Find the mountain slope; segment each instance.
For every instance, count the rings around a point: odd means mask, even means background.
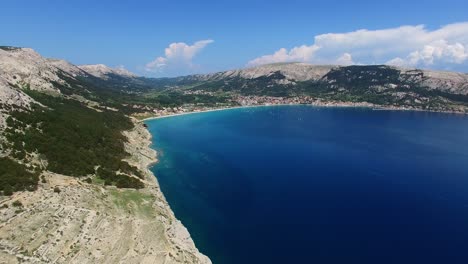
[[[107,66],[103,64],[97,64],[93,65],[83,65],[77,66],[82,70],[83,70],[92,75],[99,78],[107,79],[109,75],[116,75],[124,77],[132,78],[133,77],[137,77],[136,75],[127,70],[123,68],[112,68]]]
[[[349,78],[348,83],[357,82],[362,79],[368,81],[369,87],[375,83],[391,85],[393,82],[397,83],[404,82],[408,85],[443,91],[456,94],[468,94],[468,74],[452,72],[414,69],[407,69],[390,66],[380,65],[356,66],[314,65],[303,63],[277,63],[250,68],[221,72],[212,74],[187,76],[182,79],[205,82],[227,81],[228,82],[233,80],[254,81],[260,78],[272,81],[266,85],[281,84],[294,84],[304,82],[325,82],[332,83],[334,77],[338,77],[338,73],[343,77]],[[243,87],[236,87],[240,89]]]
[[[0,94],[1,110],[0,135],[2,139],[0,156],[10,156],[20,163],[30,164],[38,159],[43,166],[31,166],[36,171],[48,170],[57,173],[75,176],[84,176],[94,172],[110,184],[125,187],[140,187],[144,185],[138,180],[139,172],[121,160],[127,155],[123,146],[124,138],[121,132],[132,128],[133,124],[125,114],[114,109],[110,110],[108,101],[119,95],[106,82],[91,75],[74,65],[62,60],[44,58],[32,49],[4,47],[0,51]],[[21,186],[13,186],[13,190],[21,190]],[[97,86],[100,81],[106,85]],[[114,153],[108,158],[107,153]],[[138,177],[126,177],[133,175]]]
[[[245,96],[303,97],[308,96],[318,99],[346,102],[365,102],[387,107],[398,107],[436,111],[446,111],[465,112],[468,101],[468,74],[415,69],[406,69],[382,65],[352,66],[320,66],[301,63],[287,63],[285,64],[274,64],[245,69],[202,75],[195,75],[178,78],[179,83],[187,83],[187,92],[223,92]]]
[[[277,72],[281,73],[287,79],[291,81],[299,81],[318,80],[336,66],[332,65],[314,65],[303,63],[277,63],[273,64],[269,64],[256,67],[242,69],[232,70],[210,74],[202,75],[194,75],[193,78],[198,78],[199,80],[210,81],[232,78],[255,79],[261,77],[268,76]]]
[[[148,89],[138,78],[117,75],[113,72],[101,79],[65,61],[44,58],[31,49],[7,47],[0,47],[0,259],[9,263],[173,263],[211,263],[209,259],[198,251],[184,226],[174,216],[163,195],[153,174],[148,170],[148,166],[156,160],[155,153],[150,147],[150,135],[143,125],[126,114],[133,112],[133,105],[125,106],[121,102],[132,103],[141,99],[131,90]]]

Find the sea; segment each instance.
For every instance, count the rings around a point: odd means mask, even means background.
[[[333,108],[298,105],[242,108],[176,116],[145,121],[153,137],[153,148],[157,150],[159,162],[151,167],[169,204],[176,216],[188,229],[198,249],[216,264],[329,263],[426,263],[468,263],[468,115],[423,112],[375,110],[367,108]]]

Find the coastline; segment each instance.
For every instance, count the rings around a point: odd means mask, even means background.
[[[276,104],[278,105],[262,105],[242,106],[227,107],[221,108],[216,108],[198,111],[190,111],[181,113],[177,113],[165,115],[149,117],[139,120],[137,121],[142,122],[157,119],[167,118],[177,116],[187,115],[201,113],[213,112],[220,111],[237,109],[252,108],[259,107],[278,106],[295,105],[293,104],[280,104],[282,105]]]
[[[430,135],[439,140],[439,130],[431,130],[431,126],[438,123],[433,121],[441,120],[439,124],[459,126],[466,117],[451,115],[426,114],[397,112],[374,112],[367,109],[317,109],[306,107],[276,107],[215,113],[161,120],[147,123],[156,140],[153,146],[159,150],[163,143],[167,147],[167,164],[162,166],[166,159],[160,156],[161,167],[155,171],[158,176],[165,174],[164,180],[160,177],[161,186],[176,192],[191,194],[179,196],[175,193],[173,197],[166,193],[171,205],[177,204],[181,210],[175,210],[177,217],[182,220],[188,219],[195,224],[186,223],[190,231],[193,227],[199,231],[193,234],[196,241],[201,241],[214,262],[228,255],[227,259],[236,259],[232,263],[242,263],[236,257],[247,259],[239,253],[250,254],[238,249],[249,243],[244,240],[245,234],[238,230],[254,230],[261,234],[274,234],[270,237],[260,236],[251,242],[252,247],[262,244],[262,240],[277,243],[276,236],[278,226],[294,226],[299,218],[306,225],[309,221],[307,216],[315,217],[315,212],[298,213],[296,217],[289,217],[297,212],[297,208],[289,209],[279,221],[270,220],[262,231],[257,225],[267,219],[277,219],[278,208],[283,209],[283,205],[294,204],[294,200],[305,197],[311,201],[316,201],[320,208],[321,201],[315,195],[306,188],[300,188],[306,184],[317,187],[317,193],[321,191],[323,180],[319,179],[313,185],[311,181],[302,181],[304,174],[319,171],[329,180],[328,186],[334,186],[337,178],[344,179],[347,171],[357,175],[365,174],[369,181],[377,184],[383,191],[389,185],[379,177],[392,179],[393,170],[385,175],[374,166],[364,172],[354,166],[357,162],[349,162],[349,168],[330,170],[328,153],[334,154],[336,149],[345,153],[339,158],[344,160],[356,154],[356,147],[363,147],[364,151],[358,151],[357,161],[361,153],[368,160],[378,160],[382,151],[393,150],[394,142],[406,146],[422,146],[409,149],[404,147],[396,151],[406,159],[401,159],[395,152],[383,154],[392,159],[387,162],[389,169],[397,161],[408,167],[398,167],[404,181],[410,176],[416,175],[411,170],[411,164],[406,162],[413,157],[415,148],[423,154],[427,149],[424,141],[419,140],[408,142],[408,132],[418,136],[420,130],[423,136]],[[298,181],[292,181],[288,177],[280,183],[274,181],[274,187],[270,186],[259,194],[252,195],[251,190],[262,190],[273,175],[283,176],[302,163],[304,168],[297,173]],[[242,214],[244,201],[262,200],[261,208],[266,208],[272,203],[271,215],[264,215],[265,209],[257,214],[252,213],[255,209],[247,210],[250,217],[246,219]],[[293,240],[304,246],[316,230],[311,230],[300,239]],[[244,164],[256,164],[256,168],[271,168],[266,173],[249,172],[249,166]],[[223,142],[214,147],[210,144],[215,137],[220,142],[219,134],[226,136]],[[291,167],[282,170],[281,160],[290,160]],[[323,232],[317,245],[321,246],[321,241],[326,241],[330,232]],[[294,243],[289,243],[288,250],[284,250],[286,258],[294,249]],[[339,189],[333,205],[342,202]],[[243,243],[222,243],[223,239],[228,238]],[[363,146],[360,141],[356,144],[356,134],[361,139],[368,140]],[[356,204],[361,204],[364,196],[357,195]],[[459,151],[453,152],[448,148],[440,148],[456,156]],[[330,228],[331,232],[343,225],[337,222],[335,227]],[[306,194],[295,194],[297,186]],[[383,204],[394,197],[390,195],[383,199]],[[243,194],[239,198],[231,199],[232,194]],[[319,146],[322,151],[316,152],[311,146]],[[245,146],[253,150],[245,156]],[[286,195],[276,196],[284,190],[290,191]],[[199,199],[215,197],[215,202]],[[219,204],[226,207],[235,210],[221,210]],[[258,141],[259,131],[266,137]],[[345,212],[350,203],[342,203]],[[209,171],[202,170],[207,166],[215,168]],[[225,163],[213,165],[216,161],[229,161]],[[364,213],[361,219],[369,219],[369,215]],[[292,231],[287,229],[278,232],[282,234]],[[288,138],[288,140],[278,142],[277,138]],[[386,217],[382,222],[383,227],[387,226]],[[205,215],[215,215],[214,221]],[[346,129],[336,130],[338,124]],[[437,164],[437,155],[434,159],[431,164]],[[401,199],[404,211],[405,196]],[[198,173],[203,174],[203,178],[195,177]],[[378,208],[380,204],[372,203],[369,204]],[[305,153],[311,159],[302,159]],[[402,132],[395,133],[396,126]],[[305,135],[312,141],[304,141]],[[421,181],[414,180],[415,187]],[[308,258],[306,249],[302,254]],[[324,224],[320,218],[316,223]],[[312,163],[321,159],[325,162]],[[447,146],[443,140],[440,146]],[[269,199],[262,199],[263,197],[277,197]],[[415,178],[425,178],[423,174]],[[314,163],[313,169],[307,166]],[[258,123],[259,118],[266,121]],[[270,196],[264,194],[271,190]],[[279,132],[269,134],[271,130]],[[325,216],[327,207],[323,207]],[[191,161],[184,161],[189,156]],[[228,133],[222,133],[228,130],[233,130]],[[238,166],[244,163],[243,169]],[[427,194],[423,189],[422,196]],[[289,201],[282,200],[287,196]],[[256,264],[262,261],[251,261]],[[173,171],[176,164],[177,172]],[[331,178],[327,175],[337,175]],[[294,185],[288,186],[289,181]],[[361,191],[357,182],[356,187]],[[364,233],[367,226],[363,226]],[[328,192],[323,195],[327,198]],[[182,140],[185,135],[190,135]]]
[[[151,149],[151,135],[143,124],[132,118],[135,127],[122,133],[128,138],[124,145],[125,149],[129,155],[125,160],[130,164],[137,167],[142,173],[145,185],[143,189],[121,188],[105,185],[100,181],[89,182],[84,178],[67,176],[46,171],[42,175],[36,191],[17,191],[11,196],[0,197],[0,259],[7,263],[124,263],[135,264],[139,263],[168,264],[211,264],[211,260],[198,251],[188,231],[175,216],[159,187],[157,179],[148,167],[157,162],[156,150]]]
[[[376,111],[412,111],[419,112],[440,113],[449,114],[468,115],[468,112],[448,111],[439,111],[427,109],[412,108],[400,107],[393,107],[377,105],[369,103],[338,103],[330,105],[331,104],[299,104],[292,103],[288,104],[271,104],[251,105],[239,106],[216,108],[200,110],[195,109],[190,111],[174,113],[164,115],[152,116],[146,117],[137,121],[143,123],[146,121],[157,119],[167,118],[176,116],[180,116],[194,114],[228,110],[239,109],[243,109],[261,107],[288,106],[306,106],[328,108],[367,108]]]
[[[167,238],[174,243],[176,248],[181,248],[188,251],[200,261],[195,263],[211,263],[208,257],[199,252],[188,231],[184,225],[177,219],[165,198],[163,193],[160,189],[156,175],[151,172],[150,167],[158,162],[156,149],[151,148],[152,140],[152,135],[144,124],[145,121],[194,114],[229,110],[238,109],[242,109],[262,107],[287,106],[306,106],[326,108],[365,108],[377,111],[404,111],[427,112],[453,114],[460,114],[464,115],[468,113],[445,111],[434,111],[422,109],[411,109],[403,107],[387,107],[366,103],[337,103],[332,105],[322,104],[296,104],[291,103],[287,104],[272,104],[250,105],[204,109],[202,110],[196,109],[189,111],[164,115],[147,117],[139,120],[133,117],[132,118],[137,130],[141,129],[145,132],[139,132],[147,135],[143,137],[136,137],[143,145],[143,149],[153,154],[149,161],[138,167],[143,169],[148,176],[147,181],[153,184],[154,192],[162,202],[157,205],[168,211],[173,221],[167,225]],[[127,136],[130,138],[136,138],[132,136]]]
[[[139,168],[145,175],[145,189],[156,198],[154,205],[157,209],[163,213],[154,221],[161,221],[165,227],[164,235],[172,245],[172,249],[175,251],[174,256],[183,256],[183,263],[210,264],[212,263],[210,259],[199,251],[185,226],[176,217],[160,188],[157,178],[149,168],[158,162],[156,149],[151,148],[152,142],[152,135],[144,125],[136,119],[132,118],[135,127],[131,130],[123,134],[130,140],[125,146],[132,158],[128,161]],[[176,259],[174,263],[179,263]]]

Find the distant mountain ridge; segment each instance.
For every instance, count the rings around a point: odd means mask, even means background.
[[[260,66],[241,69],[231,70],[208,74],[200,74],[191,76],[194,78],[198,78],[202,80],[215,80],[225,78],[230,78],[239,77],[247,79],[255,79],[264,76],[268,76],[276,72],[279,72],[285,76],[288,80],[295,81],[300,81],[315,80],[319,79],[332,69],[339,66],[333,65],[315,65],[304,63],[277,63],[273,64],[268,64]]]
[[[45,58],[30,48],[19,48],[2,46],[0,50],[0,104],[14,104],[26,106],[31,99],[22,90],[27,89],[53,94],[77,94],[88,97],[92,94],[101,94],[102,98],[116,95],[123,96],[127,94],[142,95],[161,91],[185,93],[199,91],[246,95],[287,97],[294,96],[312,96],[329,100],[365,102],[387,105],[407,105],[429,109],[438,110],[468,101],[468,74],[453,72],[401,68],[383,65],[357,65],[349,66],[327,65],[313,65],[305,63],[277,63],[242,69],[232,70],[208,74],[200,74],[170,78],[153,78],[139,77],[123,68],[112,68],[102,64],[76,66],[64,60]]]
[[[77,66],[82,70],[83,70],[92,75],[99,78],[108,78],[108,75],[112,74],[131,78],[136,77],[138,76],[134,74],[127,70],[123,68],[112,68],[107,66],[103,64],[96,64],[94,65],[83,65]]]
[[[65,75],[72,78],[93,76],[108,81],[112,76],[130,79],[138,79],[146,84],[148,89],[155,88],[161,88],[161,83],[168,83],[167,88],[186,83],[226,81],[228,82],[234,79],[255,80],[260,78],[273,80],[268,84],[292,85],[302,82],[319,81],[334,82],[331,76],[335,76],[338,71],[342,71],[342,76],[346,76],[346,72],[357,74],[354,79],[349,76],[350,80],[358,80],[366,75],[378,74],[373,77],[379,84],[384,80],[389,80],[384,71],[376,72],[369,69],[387,69],[399,73],[398,81],[404,81],[409,84],[422,86],[431,89],[457,94],[468,95],[468,74],[453,72],[415,69],[406,69],[397,67],[381,65],[351,66],[325,65],[315,65],[304,63],[277,63],[242,69],[230,70],[216,73],[191,75],[172,78],[148,78],[140,77],[123,68],[112,68],[102,64],[76,66],[64,60],[44,58],[32,49],[28,48],[20,48],[1,46],[0,51],[0,80],[12,85],[27,84],[32,89],[53,92],[59,92],[50,82],[65,83],[59,75]],[[390,81],[387,85],[394,85]]]
[[[2,46],[0,49],[0,104],[27,106],[32,99],[24,93],[24,89],[29,89],[50,94],[61,94],[65,92],[58,87],[67,87],[71,88],[75,82],[78,83],[85,79],[98,78],[104,80],[108,80],[114,77],[129,79],[136,78],[136,75],[124,69],[117,69],[111,68],[102,64],[76,66],[64,60],[45,58],[31,48],[19,48]]]
[[[332,81],[329,74],[336,71],[351,72],[350,69],[362,69],[359,71],[353,70],[352,74],[359,74],[358,79],[363,77],[367,74],[372,75],[375,73],[374,79],[387,78],[382,72],[374,72],[370,69],[387,69],[398,72],[400,81],[404,80],[411,83],[420,85],[428,88],[460,94],[468,94],[468,74],[455,72],[403,68],[384,65],[356,65],[350,66],[328,65],[315,65],[304,63],[277,63],[242,69],[231,70],[209,74],[201,74],[179,77],[186,80],[201,81],[214,81],[238,78],[249,80],[253,80],[259,78],[268,78],[276,73],[276,79],[278,84],[294,84],[298,82],[313,81]]]

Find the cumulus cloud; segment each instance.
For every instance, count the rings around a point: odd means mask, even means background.
[[[339,57],[336,61],[337,64],[342,65],[349,65],[356,64],[353,62],[352,55],[348,53],[344,53],[343,55]]]
[[[429,30],[424,25],[404,26],[394,28],[374,30],[363,29],[344,33],[330,33],[315,36],[312,45],[304,45],[290,49],[282,48],[270,55],[265,55],[249,61],[248,65],[252,66],[269,63],[295,61],[325,64],[378,64],[383,63],[406,66],[433,66],[458,65],[468,62],[468,22],[447,25],[435,30]]]
[[[158,57],[152,61],[146,64],[145,69],[148,71],[160,71],[165,68],[185,68],[185,69],[194,67],[192,60],[195,56],[198,53],[209,44],[215,42],[209,39],[207,40],[201,40],[189,45],[183,42],[179,42],[170,44],[165,50],[165,56]]]
[[[283,62],[302,61],[310,61],[313,59],[314,53],[320,48],[316,45],[308,46],[304,45],[302,46],[292,48],[289,52],[287,49],[283,48],[280,49],[273,54],[269,55],[262,56],[253,60],[248,63],[251,65],[259,65],[263,64]]]
[[[390,65],[401,66],[407,66],[412,67],[422,65],[428,66],[436,64],[461,64],[468,60],[468,46],[465,47],[464,45],[458,42],[453,44],[449,44],[446,40],[438,40],[426,45],[422,49],[418,50],[412,52],[404,58],[398,57],[391,59],[386,63]]]

